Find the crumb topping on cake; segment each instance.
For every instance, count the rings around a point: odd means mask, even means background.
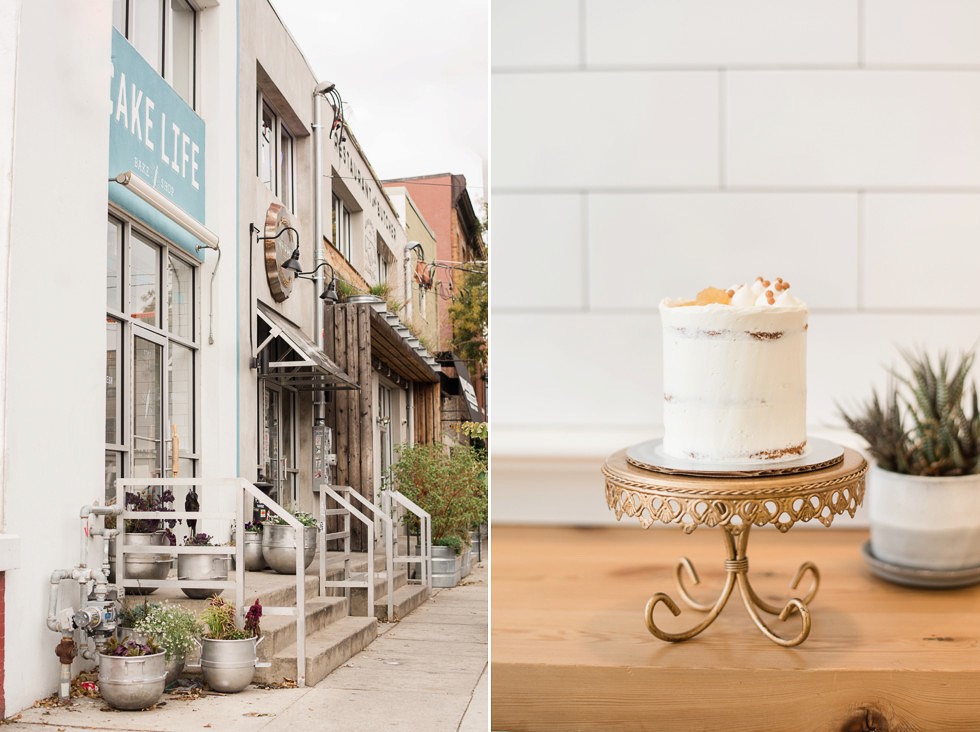
[[[777,460],[792,455],[798,456],[804,453],[806,446],[805,440],[804,442],[785,448],[755,452],[750,457],[751,459],[764,460]]]
[[[789,293],[790,283],[779,276],[773,282],[759,275],[752,283],[735,285],[725,290],[711,286],[699,291],[695,298],[667,301],[668,307],[698,307],[712,305],[726,305],[738,308],[747,307],[765,307],[806,308],[805,304]]]

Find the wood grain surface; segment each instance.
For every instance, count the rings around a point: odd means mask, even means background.
[[[700,602],[714,600],[724,578],[722,531],[703,526],[688,536],[678,529],[625,527],[588,529],[493,526],[491,575],[491,722],[493,730],[980,730],[980,586],[951,590],[918,590],[890,584],[871,575],[860,555],[867,531],[796,528],[785,535],[773,530],[754,530],[748,544],[749,578],[760,597],[780,606],[792,595],[788,584],[800,562],[814,560],[821,572],[821,588],[810,607],[814,621],[810,637],[798,648],[781,648],[765,638],[751,622],[736,590],[719,619],[698,637],[675,645],[650,636],[642,619],[645,602],[656,591],[665,591],[680,603],[673,572],[679,556],[690,557],[702,581],[690,591]],[[669,631],[693,626],[701,614],[686,608],[677,619],[661,606],[656,621]],[[800,622],[772,620],[772,628],[793,636]]]

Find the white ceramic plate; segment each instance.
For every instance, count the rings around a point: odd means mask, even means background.
[[[697,476],[708,475],[727,477],[786,475],[822,469],[835,465],[843,460],[844,448],[837,444],[821,438],[808,438],[806,453],[799,457],[770,464],[756,463],[714,463],[674,457],[664,454],[661,439],[644,442],[627,448],[626,454],[628,463],[640,468],[656,472]]]

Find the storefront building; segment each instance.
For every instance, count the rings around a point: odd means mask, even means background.
[[[438,377],[432,356],[415,349],[390,320],[374,310],[364,342],[371,355],[368,376],[352,375],[324,353],[326,313],[336,306],[319,297],[335,275],[350,281],[403,285],[405,232],[351,133],[344,143],[323,133],[321,161],[315,158],[318,104],[328,125],[334,110],[267,0],[152,0],[18,1],[0,4],[0,426],[0,507],[0,588],[3,670],[1,712],[20,710],[58,687],[57,636],[44,626],[51,572],[80,564],[80,507],[114,498],[118,477],[200,476],[264,478],[281,501],[309,511],[315,504],[312,442],[332,427],[335,446],[345,426],[335,416],[340,397],[366,401],[369,417],[357,439],[370,444],[371,466],[358,485],[369,494],[376,488],[392,446],[417,436],[416,419],[438,423]],[[280,266],[297,253],[304,272],[331,255],[322,281],[297,278]],[[202,510],[230,510],[235,497],[203,494]],[[227,527],[203,524],[200,529],[227,540]],[[318,172],[329,182],[316,197]]]

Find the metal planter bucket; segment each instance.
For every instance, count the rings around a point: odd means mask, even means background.
[[[267,566],[262,551],[262,532],[244,532],[244,547],[243,548],[245,571],[259,571],[263,569]]]
[[[173,683],[174,683],[184,669],[185,663],[185,656],[181,655],[172,658],[166,661],[165,668],[166,675],[165,682],[165,687],[169,687]],[[136,632],[132,627],[124,626],[118,626],[116,632],[117,638],[121,642],[131,639],[140,643],[147,643],[147,637],[145,634]]]
[[[100,654],[98,684],[101,695],[111,707],[123,710],[140,710],[155,704],[161,697],[165,689],[166,669],[165,654],[161,653],[145,656],[119,657]]]
[[[209,580],[220,581],[227,580],[228,572],[229,557],[211,554],[179,554],[177,564],[178,580]],[[215,595],[220,595],[224,590],[200,588],[180,588],[187,597],[194,599],[205,599]]]
[[[127,579],[144,580],[166,580],[172,566],[173,555],[165,554],[152,555],[144,554],[126,554],[125,559],[125,573]],[[125,533],[126,545],[133,546],[164,546],[166,542],[164,531],[149,533]],[[110,566],[109,583],[115,583],[116,539],[112,538],[109,546]],[[147,595],[153,593],[156,588],[127,588],[126,593],[130,595]]]
[[[447,546],[433,545],[431,549],[431,568],[432,586],[438,588],[456,587],[461,578],[461,557],[455,553],[453,549]]]
[[[287,525],[264,523],[262,537],[262,554],[268,566],[277,572],[284,574],[296,574],[296,533],[294,529]],[[313,561],[316,550],[317,527],[304,527],[303,534],[304,568],[309,566]]]
[[[253,679],[257,662],[256,648],[260,639],[254,637],[240,640],[219,640],[202,638],[201,669],[204,680],[209,687],[217,692],[230,693],[239,692],[247,687]]]

